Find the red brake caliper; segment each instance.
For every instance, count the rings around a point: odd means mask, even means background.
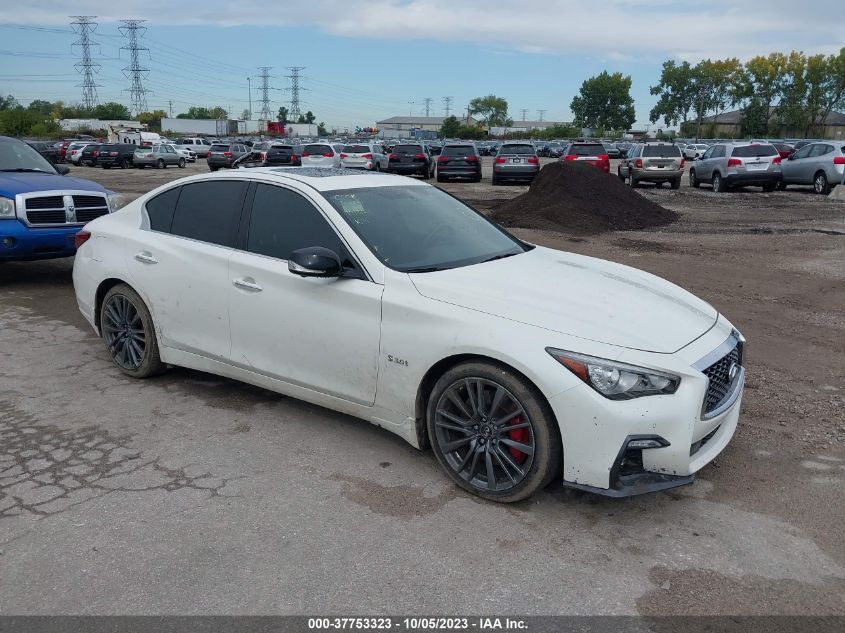
[[[528,427],[508,431],[508,435],[511,440],[522,443],[526,443],[529,440]],[[524,453],[513,447],[507,447],[510,453],[517,463],[521,463],[525,460],[526,456]],[[516,425],[522,422],[523,420],[522,416],[518,416],[510,422],[510,425]]]

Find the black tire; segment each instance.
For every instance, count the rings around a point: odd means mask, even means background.
[[[779,181],[778,181],[776,185],[776,189],[779,191],[786,191],[788,184],[781,180]]]
[[[813,186],[815,193],[822,195],[828,195],[831,191],[831,187],[829,183],[826,174],[822,171],[818,171],[814,176]]]
[[[617,168],[617,174],[620,180],[624,183],[626,182],[626,177],[624,177],[621,173],[621,166]]]
[[[483,175],[479,174],[473,178],[471,182],[478,183],[482,181],[482,176]]]
[[[103,164],[101,165],[102,169],[110,169],[110,165]]]
[[[628,179],[629,183],[629,186],[634,189],[638,188],[639,186],[639,180],[637,179],[631,174]]]
[[[100,323],[102,336],[114,364],[125,374],[138,379],[151,377],[164,371],[165,367],[160,358],[153,320],[147,307],[139,295],[127,284],[118,284],[107,292],[100,307]],[[139,362],[135,363],[136,357],[132,356],[132,351],[127,348],[127,342],[122,344],[121,333],[115,333],[110,326],[114,319],[114,307],[123,300],[132,306],[137,317],[136,322],[142,327],[134,329],[143,331],[145,343]],[[127,363],[125,359],[133,361]]]
[[[130,161],[129,160],[129,159],[124,158],[121,162],[121,169],[127,169],[131,167],[132,166]]]
[[[501,185],[500,184],[501,182],[497,177],[493,176],[491,182],[493,186]]]
[[[141,164],[136,166],[137,168],[142,170],[145,169],[146,165],[145,164]]]
[[[441,183],[446,181],[446,178],[439,173],[438,173],[436,177],[437,182],[439,182]]]
[[[180,158],[178,163],[178,167],[181,168],[185,168],[186,164],[186,162],[184,158]]]
[[[681,186],[681,179],[680,177],[671,181],[671,188],[674,190],[679,190]]]
[[[167,165],[163,159],[158,159],[156,163],[156,168],[159,169],[166,169]]]
[[[558,427],[549,406],[536,388],[510,368],[489,362],[480,361],[460,364],[445,372],[435,384],[428,401],[426,418],[429,437],[436,458],[449,477],[462,488],[483,498],[499,502],[509,503],[526,499],[561,475],[562,448]],[[465,419],[473,426],[465,426],[454,422],[454,417],[444,417],[440,412],[447,408],[459,410],[446,393],[452,389],[465,390],[470,407],[465,406],[466,411],[475,414]],[[482,384],[483,407],[474,410],[467,386]],[[497,418],[486,416],[498,412],[502,406],[491,412],[492,402],[500,387],[503,393],[501,403],[513,408]],[[443,453],[451,437],[461,441],[470,436],[464,456],[459,455],[462,447]],[[525,426],[523,434],[515,438],[512,431],[504,431],[515,422]],[[513,421],[497,428],[494,422],[512,415],[521,408],[522,414],[512,417]],[[510,449],[514,441],[532,449],[530,453],[516,449],[522,460]],[[493,490],[489,485],[488,455],[493,469]],[[483,470],[485,486],[476,474],[477,470]],[[460,459],[464,465],[459,471],[456,462]],[[511,467],[522,466],[523,473]],[[468,475],[462,475],[469,466]],[[508,446],[507,452],[501,446]],[[499,475],[495,472],[498,465]]]
[[[766,192],[771,192],[775,191],[776,187],[776,186],[775,182],[771,184],[767,184],[762,186],[763,191]]]
[[[209,166],[210,171],[214,172],[218,170],[219,168],[215,166]]]
[[[722,176],[717,172],[713,174],[712,181],[712,188],[715,193],[722,193],[726,191],[726,188]]]
[[[700,188],[700,181],[697,179],[696,174],[694,169],[690,169],[689,176],[690,186],[693,188]]]

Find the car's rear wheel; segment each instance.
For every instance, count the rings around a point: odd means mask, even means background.
[[[830,193],[831,189],[825,173],[821,171],[814,176],[814,180],[813,184],[814,190],[817,194],[826,195]]]
[[[427,425],[429,437],[437,459],[450,478],[464,489],[484,498],[501,502],[515,502],[529,497],[560,475],[562,450],[559,433],[552,414],[539,392],[523,378],[508,368],[487,362],[472,362],[459,365],[447,371],[435,384],[427,406]]]
[[[218,170],[218,167],[214,166],[209,166],[210,171],[214,172]]]
[[[778,181],[776,186],[777,190],[782,191],[786,190],[788,185],[783,180],[779,180],[781,181]]]
[[[773,183],[771,184],[767,184],[762,186],[763,191],[766,192],[772,192],[776,189],[776,185],[777,184]]]
[[[102,336],[113,361],[118,368],[127,375],[137,378],[146,378],[161,372],[165,367],[160,358],[153,321],[148,309],[141,298],[132,288],[125,284],[118,284],[110,289],[105,295],[100,310],[100,320]]]
[[[178,163],[178,167],[181,168],[185,168],[186,164],[186,162],[184,158],[180,158]]]
[[[131,167],[131,163],[128,159],[124,158],[121,162],[121,167],[122,169],[126,169]]]
[[[135,166],[139,169],[143,169],[147,166],[144,164],[140,164]]]
[[[681,185],[681,179],[680,177],[671,181],[671,188],[675,190],[676,190],[680,189]]]
[[[714,173],[712,179],[712,185],[713,191],[717,193],[721,193],[725,191],[725,186],[722,177],[719,173]]]
[[[499,185],[501,181],[497,178],[498,177],[493,176],[491,181],[493,186]]]
[[[159,169],[164,169],[166,168],[166,164],[164,160],[163,159],[159,159],[156,163],[156,168]]]

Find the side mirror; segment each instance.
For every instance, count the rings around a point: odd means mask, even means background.
[[[339,277],[343,272],[341,260],[335,252],[326,248],[314,246],[300,249],[292,252],[288,261],[288,268],[291,273],[305,277]]]
[[[65,165],[61,164],[54,165],[54,166],[59,175],[67,175],[70,171],[69,167]]]

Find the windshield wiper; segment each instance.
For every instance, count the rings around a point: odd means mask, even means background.
[[[24,168],[12,168],[10,169],[0,169],[0,172],[17,172],[38,173],[50,173],[42,169]]]
[[[519,253],[504,253],[506,254],[501,254],[493,256],[487,259],[483,260],[479,263],[484,263],[493,261],[517,255]]]
[[[442,267],[433,266],[429,267],[422,267],[403,270],[402,272],[409,273],[423,273],[441,271],[450,269],[447,267]]]

